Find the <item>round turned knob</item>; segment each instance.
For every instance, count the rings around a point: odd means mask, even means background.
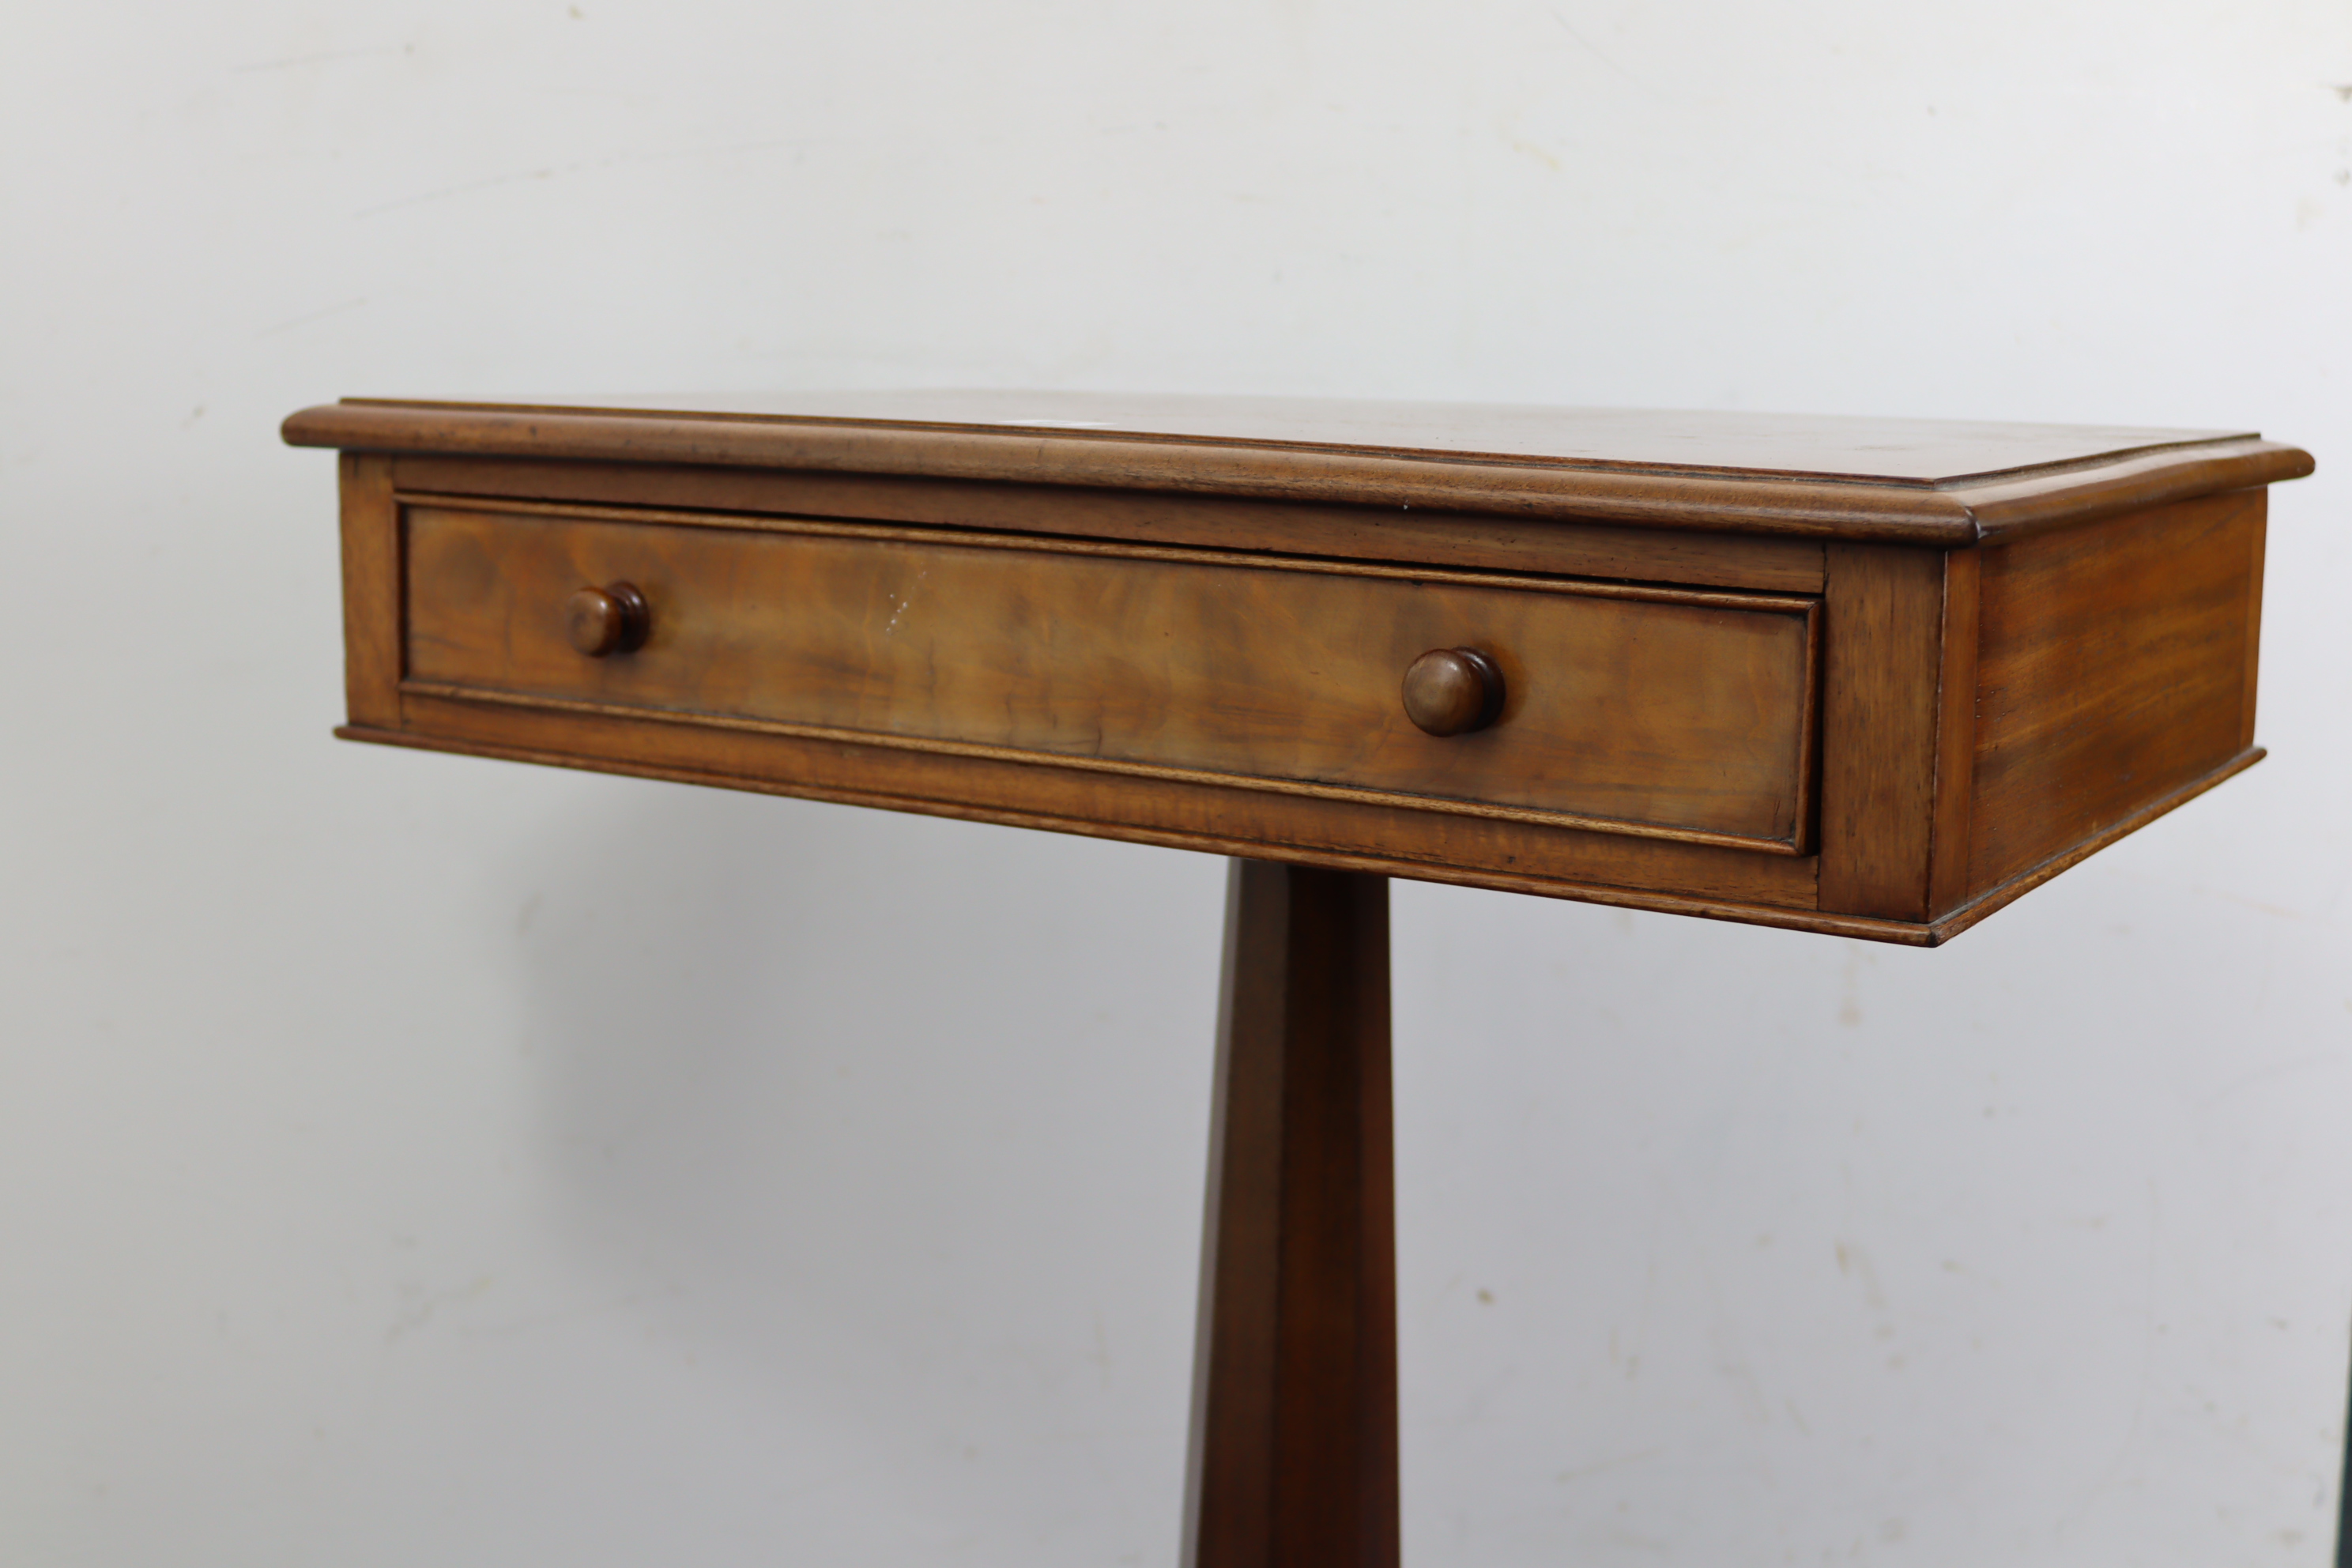
[[[583,587],[572,595],[566,605],[568,639],[579,653],[593,658],[634,651],[645,644],[650,628],[649,606],[639,590],[628,583],[614,583],[604,588]]]
[[[1480,730],[1493,723],[1502,710],[1506,689],[1501,670],[1488,656],[1470,647],[1425,652],[1409,667],[1402,683],[1403,704],[1408,716],[1415,725],[1431,735],[1444,737]]]

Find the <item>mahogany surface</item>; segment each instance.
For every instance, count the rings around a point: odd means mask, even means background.
[[[1016,481],[967,481],[935,477],[531,458],[457,458],[411,452],[392,457],[393,481],[404,494],[510,498],[528,501],[680,508],[738,515],[814,517],[1043,534],[1307,556],[1818,594],[1823,580],[1822,543],[1816,540],[1621,526],[1580,519],[1523,519],[1428,507],[1344,505]]]
[[[1275,563],[1227,554],[809,522],[722,528],[688,515],[499,511],[422,505],[410,508],[406,540],[406,667],[412,689],[516,694],[728,718],[853,741],[867,734],[970,754],[1030,756],[1148,777],[1173,774],[1286,790],[1797,853],[1809,794],[1815,605],[1810,599],[1360,565]],[[1399,687],[1426,648],[1473,635],[1496,646],[1509,700],[1491,729],[1447,743],[1414,726]],[[625,579],[646,595],[654,633],[634,658],[582,658],[565,608],[586,584]]]
[[[1397,1388],[1387,879],[1376,876],[1234,860],[1229,876],[1182,1562],[1185,1568],[1396,1568],[1399,1553]]]
[[[1269,447],[1318,447],[1417,458],[1437,455],[1504,460],[1878,479],[1925,485],[2159,448],[2258,439],[2252,433],[2095,426],[2078,426],[1739,411],[1682,411],[1302,398],[941,389],[677,395],[652,397],[473,402],[370,398],[345,400],[344,408],[671,417],[788,426],[892,426]]]
[[[2242,433],[1737,416],[928,392],[558,405],[350,401],[294,415],[289,440],[344,447],[347,675],[352,737],[503,755],[1917,943],[1940,942],[2080,858],[2252,763],[2263,484],[2310,471],[2307,454]],[[1415,657],[1454,647],[1493,658],[1507,695],[1491,726],[1433,742],[1404,718],[1396,685]],[[659,626],[641,654],[572,658],[540,601],[644,577]],[[947,573],[954,593],[889,598],[929,568]]]
[[[1406,668],[1402,691],[1404,710],[1414,725],[1432,736],[1448,737],[1486,729],[1501,717],[1508,694],[1506,679],[1496,661],[1475,648],[1433,649],[1417,658]]]
[[[1386,877],[1401,876],[1931,946],[2252,763],[2267,483],[2310,472],[2307,454],[2242,433],[1591,411],[928,393],[560,405],[350,401],[294,415],[289,441],[340,447],[348,738],[1129,839],[1232,856],[1185,1542],[1187,1568],[1395,1568],[1398,1547]]]
[[[2198,777],[2252,746],[2265,494],[2252,489],[2170,505],[2150,513],[2043,535],[1985,555],[1980,588],[1973,810],[1968,843],[1969,889],[1981,892],[2095,832],[2134,803],[2145,779]]]
[[[626,405],[487,405],[357,400],[301,411],[286,423],[289,441],[346,449],[639,462],[1033,482],[1638,522],[1649,527],[1960,545],[2310,472],[2309,455],[2241,434],[2119,427],[2057,427],[1811,416],[1316,403],[1265,399],[1151,399],[980,393],[794,395],[788,398],[640,400]]]

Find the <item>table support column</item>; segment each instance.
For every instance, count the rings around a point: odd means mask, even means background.
[[[1387,879],[1381,876],[1234,860],[1229,876],[1182,1561],[1186,1568],[1395,1568],[1399,1558],[1393,1210]]]

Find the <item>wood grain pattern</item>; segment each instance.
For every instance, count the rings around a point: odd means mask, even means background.
[[[1402,698],[1408,719],[1426,733],[1441,738],[1468,732],[1489,726],[1501,713],[1507,696],[1500,668],[1479,649],[1466,647],[1427,651],[1409,666],[1403,678]]]
[[[1967,899],[1976,742],[1980,549],[1951,552],[1945,556],[1933,812],[1931,829],[1928,912],[1938,915],[1957,908]]]
[[[1838,914],[1791,902],[1744,902],[1736,898],[1661,890],[1654,886],[1584,882],[1440,860],[1423,861],[1199,831],[1045,815],[948,798],[937,800],[837,786],[815,787],[771,776],[715,772],[677,763],[635,761],[618,752],[540,751],[495,740],[475,741],[421,728],[384,730],[344,724],[333,731],[338,739],[396,748],[610,773],[1116,839],[1230,857],[1278,853],[1284,862],[1359,871],[1520,894],[1917,947],[1937,946],[2095,853],[2211,789],[2263,759],[2263,748],[2250,749],[2217,770],[1928,923]],[[1718,851],[1750,866],[1801,867],[1810,889],[1814,861],[1790,862]],[[1693,847],[1604,840],[1620,848],[1687,850]]]
[[[2249,566],[2245,616],[2245,659],[2239,742],[2242,749],[2252,748],[2254,741],[2261,637],[2261,620],[2266,547],[2267,492],[2255,493],[2249,528]]]
[[[1978,540],[1983,543],[2009,542],[2056,528],[2078,526],[2199,498],[2305,477],[2315,470],[2311,455],[2297,448],[2261,441],[2242,441],[2185,451],[2141,453],[2091,466],[1956,488],[1950,492],[1964,501],[1976,522]]]
[[[632,584],[615,583],[604,587],[587,586],[576,590],[566,602],[565,619],[566,640],[576,652],[590,658],[635,652],[650,635],[650,610],[644,598]]]
[[[2261,490],[2213,497],[2025,540],[1985,552],[1980,583],[1979,715],[1971,828],[1970,890],[1988,890],[2227,763],[2249,744],[2248,666],[2254,657],[2257,541],[2265,511]]]
[[[1977,542],[1983,531],[1956,480],[1869,476],[1896,464],[1861,462],[1887,422],[1822,420],[1822,437],[1785,437],[1781,459],[1699,468],[1486,450],[1475,437],[1428,434],[1429,447],[1357,447],[1024,427],[992,428],[777,416],[351,402],[301,411],[283,426],[289,442],[366,450],[726,466],[1056,484],[1633,522],[1659,528],[1957,545]],[[2050,443],[2020,433],[2016,451],[2056,467],[2023,473],[2009,463],[1999,438],[1980,444],[1985,466],[1958,479],[1999,485],[2014,527],[2061,521],[2078,509],[2078,495],[2102,495],[2101,454],[2142,466],[2134,483],[2145,493],[2191,494],[2261,484],[2310,471],[2308,454],[2245,437],[2140,430]],[[1668,426],[1659,450],[1706,451],[1713,416],[1657,415]],[[1660,433],[1616,423],[1611,436],[1655,441]],[[2104,505],[2142,504],[2106,496]]]
[[[402,588],[401,536],[388,457],[348,452],[341,457],[340,520],[347,710],[354,722],[389,725],[398,722],[402,655]]]
[[[284,426],[289,443],[354,449],[749,468],[1047,484],[1615,521],[1675,529],[1966,546],[1986,534],[1970,499],[1983,495],[2000,529],[2024,529],[2310,473],[2310,454],[2241,435],[2158,430],[2046,430],[2027,426],[1936,426],[1917,421],[1518,409],[1496,429],[1490,411],[1426,409],[1388,425],[1380,442],[1319,442],[1316,416],[1287,419],[1266,406],[1196,426],[1231,432],[1199,436],[1165,404],[1138,410],[1136,424],[1160,410],[1161,430],[1078,430],[1080,420],[1022,426],[768,414],[354,402],[295,413]]]
[[[994,437],[1014,442],[1046,439],[1316,451],[1354,456],[1447,456],[1485,461],[1691,471],[1713,470],[1906,484],[1922,488],[2100,460],[2113,456],[2249,438],[2247,432],[1940,420],[1727,410],[1697,411],[1249,396],[959,389],[679,395],[627,401],[525,402],[346,399],[341,408],[443,416],[478,413],[564,417],[655,417],[698,424],[820,431],[848,427]]]
[[[1376,876],[1237,859],[1230,870],[1182,1560],[1187,1568],[1395,1568],[1399,1552],[1396,1343],[1387,881]]]
[[[1441,815],[1416,808],[1287,795],[1222,785],[1087,772],[1046,760],[1013,761],[887,750],[870,743],[788,736],[711,721],[569,711],[413,693],[403,696],[403,723],[410,737],[427,746],[709,784],[1270,858],[1298,859],[1420,877],[1451,867],[1479,885],[1648,889],[1666,897],[1808,910],[1815,905],[1815,860],[1511,821]],[[382,740],[389,733],[369,730],[357,738]]]
[[[1824,675],[1823,757],[1821,782],[1821,901],[1824,910],[1917,921],[1927,914],[1929,859],[1934,820],[1939,668],[1943,652],[1944,553],[1933,550],[1841,543],[1829,547],[1824,635],[1830,650]]]
[[[931,394],[883,407],[855,400],[612,409],[352,403],[295,416],[289,439],[346,446],[347,642],[355,736],[703,782],[1906,941],[1938,942],[2132,825],[2252,761],[2262,560],[2260,484],[2309,471],[2308,455],[2245,435],[1701,416],[1082,398],[1057,412]],[[1234,649],[1209,610],[1263,627],[1306,574],[1381,578],[1342,586],[1361,605],[1461,594],[1629,595],[1611,614],[1756,614],[1761,603],[1710,605],[1711,587],[1811,601],[1801,745],[1759,838],[1756,755],[1661,807],[1559,797],[1593,782],[1535,755],[1499,785],[1478,770],[1365,780],[1397,737],[1310,724],[1304,749],[1285,721],[1333,692],[1406,731],[1390,661],[1479,640],[1448,627],[1339,671],[1244,639],[1219,689],[1248,686],[1237,730],[1196,691],[1108,670],[1115,702],[1021,636],[1015,597],[1058,612],[1072,584],[1110,581],[1144,600],[1195,569],[1235,572],[1242,595],[1198,594],[1180,640]],[[720,637],[637,690],[659,647],[603,661],[625,674],[611,686],[533,677],[528,645],[432,626],[405,646],[402,535],[374,525],[406,506],[416,513],[558,512],[713,537],[789,534],[860,544],[861,561],[839,565],[870,598],[905,585],[894,553],[998,550],[1086,555],[1050,595],[966,595],[968,642],[948,650],[1018,699],[991,731],[877,655],[871,621],[819,647],[799,689],[761,693],[753,642]],[[1495,731],[1430,743],[1452,749],[1541,731],[1557,746],[1585,741],[1516,700]],[[2234,542],[2196,538],[2179,509],[2247,502]],[[1125,610],[1099,592],[1069,646],[1089,660]],[[560,552],[567,592],[627,576]],[[463,652],[466,668],[403,668],[430,646]],[[1752,710],[1782,735],[1786,679]],[[1523,658],[1505,684],[1515,695],[1558,661]],[[1738,670],[1696,645],[1666,665]],[[1142,721],[1162,704],[1184,710],[1173,738]],[[2152,650],[2142,665],[2100,653],[2138,640]],[[851,712],[801,714],[811,689]]]
[[[289,440],[341,446],[349,738],[1232,853],[1183,1552],[1186,1568],[1396,1568],[1399,1552],[1395,1272],[1386,875],[1391,874],[1925,946],[1941,942],[2252,761],[2265,481],[2309,471],[2308,456],[2246,436],[1708,416],[1085,399],[1080,418],[942,394],[877,406],[863,394],[835,406],[602,410],[346,404],[289,419]]]
[[[1927,945],[1937,945],[1958,934],[2084,859],[2202,795],[2263,760],[2266,752],[2256,746],[2236,754],[2220,766],[2142,805],[2053,855],[2017,872],[1923,928]]]
[[[415,507],[409,508],[409,670],[422,684],[757,720],[803,732],[1055,755],[1092,767],[1265,782],[1263,787],[1346,789],[1471,815],[1541,813],[1580,826],[1796,852],[1804,821],[1812,609],[1810,600],[1667,594],[1553,582],[1336,568],[1279,569],[1169,552],[1107,556],[1075,546],[821,526],[779,533]],[[1398,682],[1421,652],[1456,644],[1477,645],[1503,668],[1509,697],[1494,728],[1441,742],[1421,732],[1402,711]],[[634,582],[653,605],[654,634],[638,655],[583,661],[566,640],[562,607],[581,584]]]
[[[1513,519],[1397,505],[1340,506],[1036,483],[959,481],[931,478],[641,464],[446,457],[422,453],[394,457],[395,482],[414,499],[455,501],[489,498],[879,521],[1474,569],[1814,594],[1822,582],[1822,546],[1816,541],[1615,526],[1578,519]]]

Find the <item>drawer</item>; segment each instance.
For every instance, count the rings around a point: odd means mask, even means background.
[[[861,524],[418,501],[404,510],[404,689],[413,693],[606,712],[1229,785],[1794,854],[1810,850],[1819,605],[1812,597],[1697,591]],[[1465,647],[1486,653],[1502,675],[1506,700],[1490,728],[1439,739],[1414,726],[1400,700],[1403,671],[1424,651]],[[586,658],[567,638],[566,603],[581,587],[635,584],[650,607],[648,636],[635,651]]]

